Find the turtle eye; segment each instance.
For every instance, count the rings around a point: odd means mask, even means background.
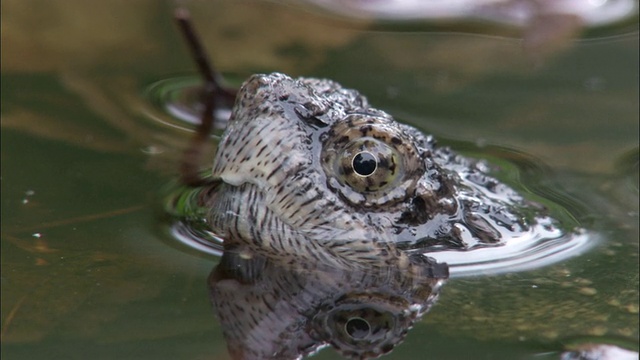
[[[322,143],[320,161],[327,178],[327,186],[353,205],[369,207],[384,205],[393,206],[409,198],[413,192],[418,181],[425,172],[425,164],[416,145],[416,140],[411,134],[406,132],[391,119],[360,114],[351,114],[330,127],[321,139]]]
[[[385,143],[379,140],[367,137],[363,137],[352,141],[345,146],[341,155],[335,165],[337,173],[340,179],[354,190],[362,193],[373,192],[384,189],[394,182],[402,172],[402,164],[396,151]]]
[[[345,332],[352,338],[357,340],[366,339],[371,333],[371,327],[368,321],[360,317],[354,317],[349,319],[345,325]]]
[[[359,153],[358,153],[353,157],[352,164],[353,169],[356,174],[365,177],[371,175],[375,172],[377,168],[378,160],[373,154],[369,152],[364,151]]]

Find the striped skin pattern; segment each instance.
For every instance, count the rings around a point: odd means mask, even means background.
[[[415,172],[424,172],[424,165],[420,158],[427,151],[411,145],[414,139],[395,124],[389,116],[368,106],[366,99],[356,92],[342,89],[338,84],[327,80],[303,79],[297,81],[280,74],[258,75],[248,80],[240,91],[227,129],[219,146],[214,163],[213,176],[222,180],[224,189],[220,190],[211,205],[212,228],[225,231],[221,235],[226,240],[250,251],[272,256],[284,256],[295,262],[309,260],[340,264],[355,262],[360,264],[401,261],[407,267],[408,261],[393,245],[392,234],[389,230],[402,212],[409,210],[410,202],[400,203],[399,199],[408,195],[402,187],[395,187],[372,193],[378,198],[386,196],[377,193],[394,193],[388,205],[381,201],[359,201],[346,207],[344,205],[355,191],[335,191],[344,188],[340,178],[323,169],[321,156],[328,158],[335,155],[330,151],[324,151],[322,142],[331,142],[335,136],[333,126],[349,114],[354,113],[380,124],[395,132],[411,149],[412,172],[407,173],[402,184],[414,191],[418,177]]]
[[[434,139],[409,126],[400,124],[384,112],[370,107],[365,97],[354,90],[345,89],[333,81],[307,78],[294,79],[282,74],[275,73],[270,75],[253,75],[240,89],[229,123],[219,145],[214,161],[213,177],[220,182],[207,202],[210,212],[209,220],[215,233],[225,240],[225,249],[276,258],[291,263],[314,261],[338,265],[393,264],[420,273],[397,245],[406,247],[419,246],[426,251],[444,248],[470,249],[475,246],[493,246],[504,241],[503,232],[517,232],[528,228],[523,218],[514,210],[523,201],[514,191],[487,176],[472,162],[435,145]],[[374,171],[366,176],[354,173],[357,154],[376,160],[360,171]]]

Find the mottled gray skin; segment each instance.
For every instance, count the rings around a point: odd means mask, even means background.
[[[270,75],[253,75],[240,89],[229,123],[219,145],[214,162],[213,177],[219,181],[208,202],[212,230],[225,240],[225,249],[277,258],[303,266],[308,261],[339,265],[343,264],[369,266],[373,264],[393,264],[419,273],[406,253],[397,248],[419,248],[424,252],[445,249],[467,250],[484,246],[498,246],[508,240],[508,235],[526,230],[528,226],[514,209],[524,201],[513,191],[481,172],[482,166],[436,146],[434,139],[409,126],[398,123],[385,112],[370,107],[365,97],[354,90],[345,89],[333,81],[307,78],[294,79],[282,74],[275,73]],[[355,174],[352,163],[355,154],[362,151],[373,153],[378,159],[377,169],[369,177]]]

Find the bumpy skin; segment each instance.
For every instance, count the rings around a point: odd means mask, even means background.
[[[253,75],[241,88],[227,128],[220,143],[214,162],[213,177],[220,181],[208,202],[212,229],[225,240],[225,249],[274,257],[294,263],[310,261],[350,265],[393,264],[411,268],[411,260],[398,247],[428,251],[443,249],[471,249],[476,247],[501,245],[509,234],[526,230],[527,224],[513,209],[523,201],[514,191],[483,174],[478,165],[452,153],[447,148],[437,148],[432,137],[424,135],[414,128],[395,122],[390,115],[370,107],[365,97],[332,81],[307,78],[294,79],[282,74],[275,73],[270,75]],[[362,151],[375,155],[379,162],[370,177],[354,174],[353,156]]]

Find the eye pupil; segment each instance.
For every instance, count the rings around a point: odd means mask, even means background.
[[[358,175],[363,176],[368,176],[374,173],[377,167],[377,160],[375,156],[369,152],[360,152],[353,157],[352,164],[353,169]]]
[[[361,318],[353,318],[349,319],[345,326],[345,329],[348,335],[355,339],[363,339],[369,335],[371,331],[371,327],[367,321]]]

